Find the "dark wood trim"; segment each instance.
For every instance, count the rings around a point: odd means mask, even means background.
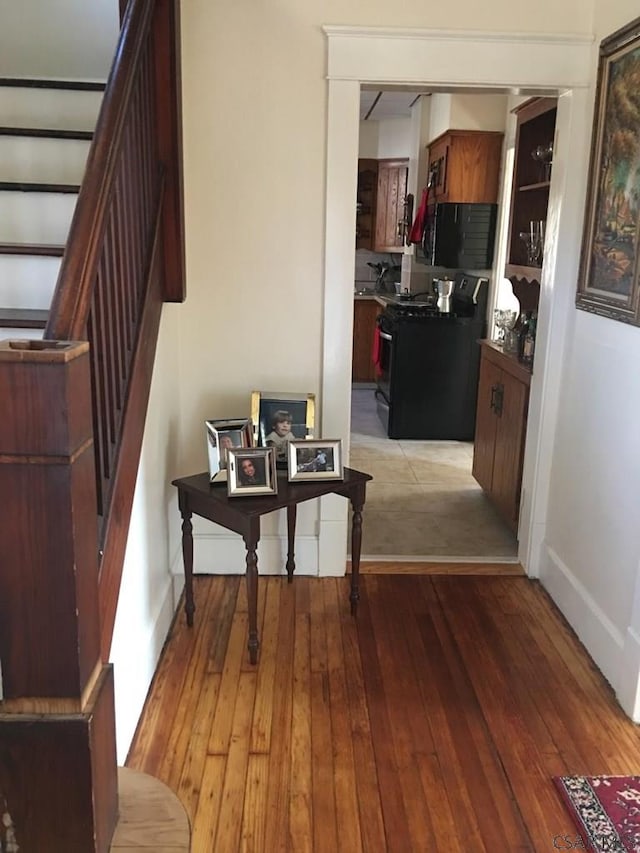
[[[31,137],[38,138],[67,139],[89,141],[93,138],[93,132],[89,131],[35,128],[23,128],[2,126],[0,129],[0,136]]]
[[[29,309],[22,309],[0,308],[0,327],[44,329],[48,318],[49,310]]]
[[[8,182],[0,181],[0,190],[5,191],[34,192],[72,194],[78,194],[80,190],[80,185],[40,183],[32,182]]]
[[[37,88],[67,90],[84,91],[104,91],[106,83],[97,81],[82,81],[43,79],[21,78],[4,78],[0,77],[0,87],[19,88]]]
[[[532,373],[531,367],[524,364],[520,361],[515,353],[506,352],[500,345],[493,341],[489,340],[481,340],[480,344],[482,348],[483,356],[488,360],[512,376],[528,388],[530,386]]]
[[[0,255],[14,255],[41,256],[62,257],[66,246],[57,244],[24,244],[0,243]]]
[[[180,16],[179,3],[174,0],[158,0],[155,11],[154,26],[156,89],[157,102],[156,107],[157,135],[159,156],[165,170],[165,193],[163,215],[165,282],[164,301],[183,302],[186,296],[183,181],[180,33]]]

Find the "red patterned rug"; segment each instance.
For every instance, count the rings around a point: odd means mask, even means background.
[[[554,781],[583,838],[585,849],[598,853],[640,853],[640,776],[565,776],[554,777]]]

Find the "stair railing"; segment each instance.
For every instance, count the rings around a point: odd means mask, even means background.
[[[89,341],[100,548],[100,607],[103,656],[108,657],[116,609],[156,345],[162,302],[184,300],[184,245],[182,203],[178,40],[179,36],[177,0],[130,0],[124,13],[121,33],[92,143],[44,336],[51,341]]]

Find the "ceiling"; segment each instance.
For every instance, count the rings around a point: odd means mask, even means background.
[[[380,120],[392,118],[408,118],[411,114],[411,106],[424,92],[398,90],[390,91],[369,90],[362,89],[360,97],[360,120]]]

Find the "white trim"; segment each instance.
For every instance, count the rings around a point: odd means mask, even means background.
[[[193,533],[193,574],[224,575],[244,575],[246,571],[246,548],[242,537],[235,533],[206,535]],[[258,560],[258,571],[260,575],[286,575],[285,565],[287,557],[288,543],[286,536],[272,535],[262,535],[258,544],[257,554]],[[295,575],[309,575],[316,576],[318,572],[318,540],[315,535],[295,535]],[[183,563],[181,550],[172,563],[171,572],[178,577],[183,576]],[[344,574],[345,565],[343,562],[341,574]]]
[[[570,624],[580,630],[580,639],[606,678],[611,682],[611,673],[619,673],[621,656],[626,641],[621,633],[601,609],[585,588],[553,549],[545,546],[541,561],[540,578],[547,590]],[[637,684],[638,665],[635,670],[627,676],[633,685]],[[619,677],[612,687],[617,691],[624,686]]]
[[[574,235],[582,217],[578,202],[565,203],[561,190],[570,178],[584,186],[586,175],[576,174],[582,163],[572,163],[568,153],[581,150],[591,131],[586,89],[593,84],[593,37],[506,33],[336,27],[324,27],[328,40],[328,88],[325,271],[324,302],[322,396],[322,434],[344,437],[348,456],[354,254],[353,245],[359,124],[359,84],[383,81],[422,82],[454,90],[459,86],[478,85],[478,79],[491,80],[495,90],[511,91],[520,79],[533,91],[546,91],[553,80],[561,91],[572,88],[583,90],[579,98],[574,91],[559,109],[557,132],[562,139],[565,156],[554,160],[553,187],[555,225],[547,239],[547,254],[539,307],[548,324],[547,341],[540,343],[532,385],[533,408],[528,425],[529,448],[523,486],[525,495],[529,495],[521,515],[522,542],[518,558],[530,575],[538,575],[544,539],[552,444],[558,408],[557,390],[550,367],[552,359],[562,355],[565,322],[577,272],[579,239],[559,257],[557,243],[559,236]],[[332,554],[332,567],[347,550],[344,525],[331,523],[346,518],[346,508],[324,502],[320,518],[319,551]],[[465,50],[451,51],[451,38],[465,42]],[[321,559],[318,574],[328,573]],[[342,535],[342,542],[330,540]]]
[[[590,86],[590,58],[594,37],[577,34],[505,33],[479,31],[390,28],[365,28],[324,26],[328,41],[328,79],[333,80],[348,80],[369,83],[464,86],[471,88],[501,87],[516,94],[523,87],[559,90]]]

